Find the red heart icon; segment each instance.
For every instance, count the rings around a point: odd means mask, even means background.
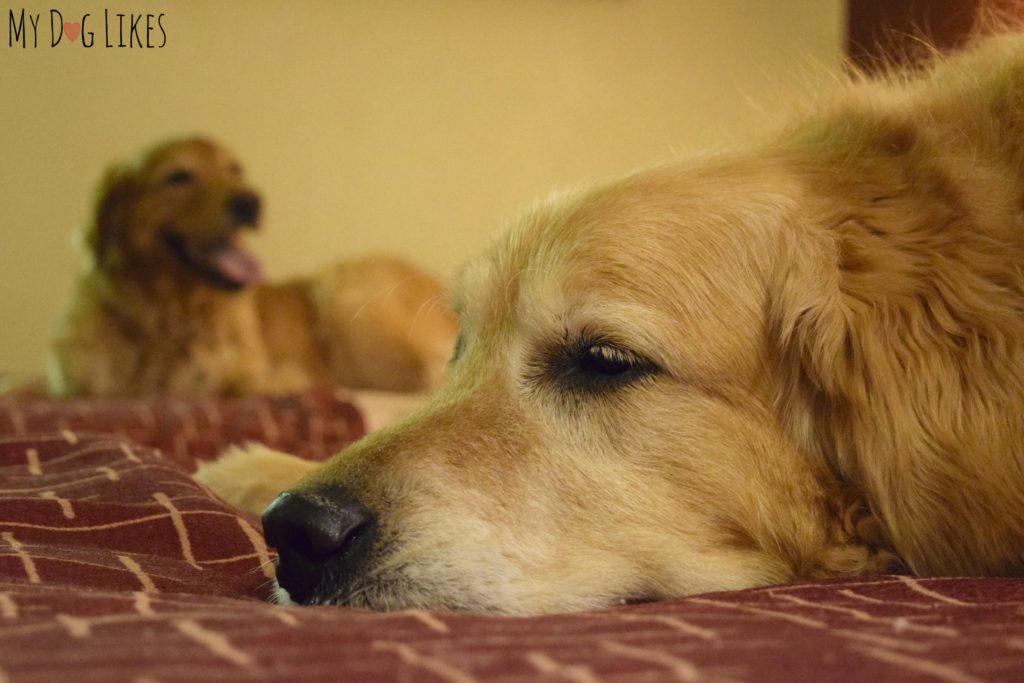
[[[66,37],[73,42],[77,39],[81,31],[81,22],[64,22],[63,26],[63,30]]]

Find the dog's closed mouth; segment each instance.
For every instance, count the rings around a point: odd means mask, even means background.
[[[170,251],[186,266],[210,284],[221,289],[236,291],[264,280],[264,270],[262,264],[257,258],[246,251],[231,236],[208,244],[194,245],[180,235],[173,233],[168,233],[165,238]]]
[[[616,603],[621,606],[628,606],[645,604],[659,601],[659,598],[650,596],[642,596],[638,597],[621,598]]]

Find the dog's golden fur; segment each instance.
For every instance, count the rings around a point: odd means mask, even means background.
[[[309,601],[383,607],[423,606],[524,613],[595,608],[631,598],[655,598],[813,578],[908,570],[923,575],[1011,575],[1024,568],[1024,37],[1001,35],[914,76],[857,82],[763,146],[715,161],[659,167],[580,195],[553,199],[529,212],[496,247],[465,269],[455,297],[463,332],[445,382],[427,406],[403,422],[357,443],[290,489],[296,493],[340,485],[359,499],[379,519],[380,539],[358,576],[325,576]],[[212,465],[201,476],[216,488],[244,463],[254,479],[265,453],[259,450]],[[297,464],[291,475],[256,485],[259,506],[309,467]]]
[[[160,144],[136,163],[115,166],[106,175],[85,240],[92,260],[89,269],[77,281],[52,345],[49,388],[58,395],[141,396],[162,393],[181,395],[239,394],[301,389],[312,384],[334,382],[349,386],[409,391],[431,387],[438,381],[455,335],[457,321],[443,305],[443,291],[436,279],[398,258],[372,257],[334,264],[313,277],[270,285],[256,285],[258,264],[244,252],[240,232],[258,224],[259,201],[231,153],[209,139],[191,138]]]

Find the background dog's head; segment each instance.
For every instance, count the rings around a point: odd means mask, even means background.
[[[97,268],[143,281],[159,277],[171,277],[179,284],[199,285],[234,291],[261,280],[263,267],[241,245],[239,232],[259,226],[261,198],[246,182],[241,166],[229,152],[213,141],[197,137],[163,143],[151,150],[138,163],[115,166],[108,171],[101,185],[92,223],[85,234]]]

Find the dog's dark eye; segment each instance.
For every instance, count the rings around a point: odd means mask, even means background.
[[[563,345],[550,355],[546,363],[548,376],[553,376],[560,385],[572,389],[595,391],[614,389],[657,374],[659,369],[653,362],[619,344],[605,341],[596,341],[591,339]]]
[[[192,172],[185,169],[176,169],[168,174],[164,179],[165,184],[173,186],[179,186],[187,184],[193,180],[194,176]]]
[[[454,345],[453,350],[448,362],[450,365],[455,363],[463,353],[465,346],[465,342],[464,335],[459,334]]]
[[[605,377],[613,377],[625,375],[637,368],[641,361],[634,354],[607,344],[592,344],[581,351],[578,361],[579,369],[586,374]]]

